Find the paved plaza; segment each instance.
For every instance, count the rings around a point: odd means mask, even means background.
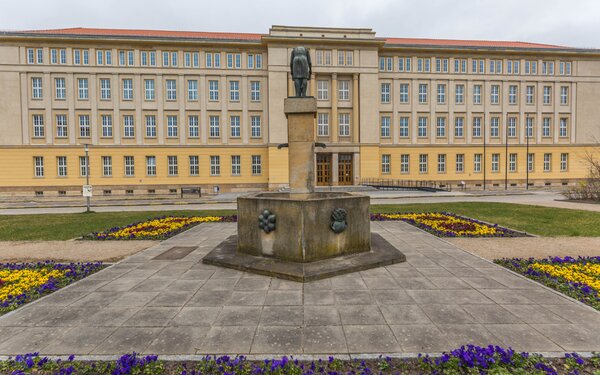
[[[275,355],[280,354],[395,354],[436,353],[470,343],[478,345],[496,344],[524,351],[552,353],[600,351],[600,312],[563,296],[402,222],[373,222],[370,227],[405,254],[408,262],[304,284],[245,273],[201,264],[201,258],[223,240],[236,232],[236,223],[208,223],[200,225],[131,257],[68,287],[0,318],[0,355],[11,355],[37,351],[45,355],[113,356],[132,351],[168,355],[223,354]],[[180,260],[152,259],[176,246],[196,248]]]

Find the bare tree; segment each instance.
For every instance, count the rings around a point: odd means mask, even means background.
[[[578,185],[568,190],[565,194],[569,199],[582,200],[589,200],[600,201],[600,159],[597,158],[594,153],[587,151],[585,155],[584,160],[589,168],[588,177],[578,183]]]

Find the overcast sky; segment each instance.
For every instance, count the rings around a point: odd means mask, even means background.
[[[271,25],[319,26],[340,27],[371,27],[379,36],[465,39],[518,40],[581,47],[600,47],[600,0],[359,0],[241,0],[237,1],[213,0],[0,0],[0,28],[9,30],[74,27],[133,28],[201,31],[223,31],[267,33]]]

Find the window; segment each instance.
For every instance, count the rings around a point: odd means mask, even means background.
[[[58,64],[58,53],[57,49],[51,49],[50,52],[51,60],[51,64]]]
[[[480,117],[473,117],[472,126],[472,136],[475,137],[481,137],[481,122],[482,118]]]
[[[560,171],[562,172],[566,172],[568,169],[568,153],[561,153],[560,156]]]
[[[448,73],[448,62],[449,62],[447,58],[442,59],[438,58],[436,60],[436,72],[439,72]]]
[[[261,117],[257,115],[253,115],[255,116],[251,116],[251,137],[256,138],[261,137]]]
[[[60,114],[62,115],[56,115],[56,136],[62,138],[68,137],[67,136],[68,129],[67,124],[67,117],[68,116]]]
[[[526,104],[534,104],[535,90],[535,86],[527,86],[526,89]]]
[[[220,175],[220,156],[210,156],[210,175],[212,176],[216,176]]]
[[[230,136],[236,138],[241,136],[240,116],[236,115],[232,115],[231,117],[230,115]]]
[[[250,69],[254,69],[254,55],[252,54],[247,54],[247,68]]]
[[[409,85],[405,83],[404,84],[400,84],[400,103],[408,103],[409,101]]]
[[[146,51],[141,51],[141,63],[140,61],[141,66],[147,66],[148,64],[148,52]]]
[[[65,156],[58,156],[57,159],[57,173],[58,177],[67,177],[67,157]]]
[[[73,50],[74,58],[73,63],[76,65],[80,65],[81,63],[81,50]]]
[[[171,53],[171,66],[173,67],[177,67],[178,65],[178,52],[174,51],[172,52]]]
[[[35,51],[37,52],[36,55],[37,59],[36,60],[37,64],[43,64],[43,49],[41,48],[39,48]]]
[[[168,175],[171,176],[177,176],[178,174],[178,160],[177,156],[169,156],[167,157],[168,165]]]
[[[251,81],[250,83],[251,91],[251,95],[250,97],[252,102],[259,102],[261,99],[261,88],[260,81]]]
[[[206,68],[212,68],[213,66],[214,57],[213,59],[213,53],[206,53],[205,56],[205,64]]]
[[[512,137],[513,138],[517,136],[517,130],[516,117],[508,117],[508,127],[507,129],[508,133],[508,137]]]
[[[102,78],[100,81],[101,92],[100,93],[101,100],[110,100],[111,98],[111,86],[110,79]]]
[[[427,84],[419,84],[419,94],[418,92],[419,103],[423,104],[427,103],[427,93],[428,89]]]
[[[193,52],[192,55],[192,64],[194,68],[198,68],[199,66],[199,52]]]
[[[473,88],[473,104],[481,104],[481,97],[482,85],[474,85]]]
[[[229,82],[230,90],[230,101],[234,102],[238,102],[240,100],[239,81],[231,81]]]
[[[167,79],[166,81],[167,95],[167,100],[172,101],[176,100],[177,99],[177,95],[176,80],[171,79]]]
[[[87,162],[87,158],[84,156],[80,156],[79,159],[79,166],[80,176],[82,177],[86,177],[88,173],[87,172],[88,166]]]
[[[465,59],[456,59],[455,57],[454,62],[454,72],[457,73],[466,73],[467,67],[467,60]]]
[[[461,173],[464,172],[464,154],[456,154],[456,171],[457,173]]]
[[[561,86],[560,101],[561,105],[567,105],[568,103],[568,87],[566,86]]]
[[[464,85],[460,84],[455,86],[455,103],[458,104],[464,104]]]
[[[533,172],[534,170],[534,154],[530,153],[527,156],[527,167],[529,172]]]
[[[252,171],[252,175],[261,175],[262,171],[261,156],[259,155],[252,155],[251,158],[252,165],[251,163]]]
[[[485,60],[481,59],[473,59],[472,62],[472,73],[477,73],[484,74],[485,72]]]
[[[391,57],[380,57],[379,63],[379,67],[380,71],[393,71],[393,58]]]
[[[427,137],[427,117],[419,117],[418,120],[418,137]]]
[[[66,49],[61,49],[59,50],[60,58],[60,64],[65,64],[67,63],[66,54]]]
[[[190,176],[198,176],[199,174],[199,156],[189,156],[189,172]]]
[[[239,155],[232,155],[231,158],[231,173],[233,176],[237,176],[241,175],[241,156]]]
[[[477,153],[475,154],[474,155],[474,161],[473,170],[475,173],[479,173],[481,172],[482,154]]]
[[[382,83],[381,86],[381,102],[384,103],[390,103],[390,83]]]
[[[210,115],[212,116],[209,116],[209,135],[211,138],[220,137],[220,120],[219,116],[214,115]]]
[[[167,115],[167,137],[177,137],[178,135],[178,131],[177,116],[175,115]]]
[[[542,136],[545,137],[550,137],[551,133],[551,118],[547,117],[544,117],[542,123]]]
[[[34,64],[35,62],[35,56],[34,49],[32,48],[28,48],[27,51],[27,58],[28,64]]]
[[[84,138],[86,137],[90,137],[90,119],[89,115],[80,115],[78,116],[79,122],[79,133],[80,137]]]
[[[119,65],[121,66],[125,66],[126,64],[126,58],[125,54],[126,52],[122,50],[120,50],[119,53]]]
[[[157,168],[156,161],[156,157],[154,156],[146,156],[146,172],[147,176],[156,176],[156,166]]]
[[[233,55],[232,53],[228,53],[226,56],[226,66],[228,69],[232,69],[233,67],[234,62]]]
[[[132,156],[125,156],[124,159],[125,172],[125,176],[134,176],[135,174],[135,170],[134,157]]]
[[[552,90],[551,86],[544,86],[543,89],[543,104],[547,105],[551,104],[551,90]]]
[[[88,85],[88,79],[86,78],[80,78],[76,81],[78,81],[78,99],[83,100],[88,100],[89,96]]]
[[[188,136],[192,138],[196,138],[199,137],[199,117],[196,115],[189,115],[188,118]]]
[[[34,77],[33,79],[32,77],[32,98],[35,99],[42,99],[43,95],[42,82],[42,78],[38,77]]]
[[[123,82],[123,100],[132,100],[133,98],[133,80],[131,79],[123,79],[122,84]]]
[[[338,81],[338,100],[343,101],[347,101],[349,100],[349,96],[350,88],[349,90],[350,82],[351,81],[345,80],[342,80]]]
[[[184,52],[184,66],[187,67],[191,67],[191,52]]]
[[[318,80],[317,83],[317,99],[320,100],[328,100],[328,87],[329,82],[326,80]]]
[[[490,129],[490,137],[499,137],[499,117],[493,117],[491,118]]]
[[[445,137],[446,135],[446,118],[444,117],[437,117],[436,122],[436,136],[439,137]]]
[[[144,80],[145,92],[145,100],[149,101],[153,101],[155,98],[155,83],[154,79],[146,79]]]
[[[438,159],[437,172],[440,173],[445,173],[446,171],[446,154],[438,154]]]
[[[317,135],[320,136],[328,136],[329,134],[329,114],[327,113],[318,113],[317,116]]]
[[[491,171],[495,173],[499,172],[500,156],[500,154],[496,153],[495,153],[490,156],[492,156]]]
[[[454,136],[458,138],[462,138],[464,135],[464,118],[462,117],[456,117],[455,120]]]
[[[112,137],[113,135],[112,116],[110,115],[101,115],[101,117],[102,137]]]
[[[562,137],[567,137],[568,131],[568,119],[566,118],[560,118],[559,129],[559,136]]]
[[[196,80],[188,80],[188,100],[190,101],[194,101],[198,100],[198,81]]]
[[[34,156],[34,176],[37,177],[44,177],[44,158],[40,156]]]
[[[61,100],[66,98],[66,87],[65,78],[55,78],[55,98]]]
[[[124,137],[129,138],[133,138],[135,134],[134,117],[133,115],[124,115],[123,118],[123,123]]]
[[[403,173],[409,173],[410,155],[408,154],[401,154],[400,159],[400,172]]]
[[[353,64],[353,51],[338,50],[338,65],[343,66],[352,66]]]
[[[388,116],[382,116],[381,118],[381,122],[380,135],[382,138],[386,138],[390,137],[390,126],[391,118]]]
[[[103,56],[104,54],[102,50],[96,50],[96,64],[99,65],[103,65]]]
[[[128,52],[127,50],[127,56],[128,56],[127,60],[128,66],[134,66],[134,52],[133,50],[129,50]]]
[[[219,99],[219,85],[217,80],[210,80],[209,83],[209,100],[212,101],[218,101]]]
[[[428,58],[421,58],[417,59],[417,71],[420,72],[430,72],[430,64],[431,60]]]
[[[257,54],[255,57],[255,68],[258,69],[262,69],[262,54]]]
[[[530,117],[527,117],[526,120],[526,137],[530,138],[533,137],[533,121],[534,119]]]
[[[147,115],[145,116],[146,124],[146,137],[151,138],[156,137],[156,116],[154,115]]]
[[[551,156],[553,156],[549,153],[544,153],[543,160],[543,168],[544,172],[550,172],[551,170]]]
[[[517,86],[515,85],[510,85],[509,88],[509,104],[513,104],[511,105],[517,104]]]
[[[509,156],[509,163],[508,168],[509,172],[517,172],[517,154],[515,153],[510,153]]]
[[[491,97],[490,95],[491,104],[499,104],[499,94],[500,86],[498,85],[492,85],[491,88]]]
[[[102,169],[103,173],[101,174],[105,177],[109,177],[112,176],[112,157],[110,156],[102,156]]]
[[[427,173],[428,171],[428,155],[426,154],[420,154],[419,157],[419,173]]]
[[[348,113],[339,113],[338,120],[339,126],[338,130],[339,132],[339,136],[350,136],[350,114]]]
[[[33,136],[37,138],[40,137],[44,137],[45,135],[45,131],[44,120],[43,115],[39,114],[37,115],[33,115],[32,119],[33,121]]]
[[[381,157],[381,173],[384,174],[389,174],[391,170],[391,164],[390,166],[391,160],[391,155],[387,154],[382,154]]]
[[[437,103],[440,104],[444,104],[446,100],[446,85],[444,84],[438,84],[437,87]]]
[[[502,74],[503,70],[502,67],[502,60],[490,60],[490,73],[493,74]]]
[[[403,116],[401,116],[399,120],[399,136],[403,138],[405,138],[409,137],[409,117]]]

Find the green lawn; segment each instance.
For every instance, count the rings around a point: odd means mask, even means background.
[[[444,211],[458,214],[543,236],[600,236],[600,212],[551,208],[523,205],[499,203],[460,202],[460,203],[411,204],[399,205],[375,205],[371,207],[372,212],[439,212]],[[68,240],[94,231],[98,231],[117,226],[121,226],[163,215],[184,215],[188,216],[225,215],[235,214],[234,210],[202,211],[184,211],[110,212],[84,214],[12,215],[0,216],[0,240]]]

